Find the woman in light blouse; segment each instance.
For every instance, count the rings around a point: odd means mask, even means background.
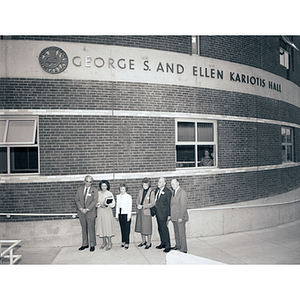
[[[205,154],[204,156],[199,163],[199,166],[212,166],[214,165],[214,161],[209,149],[206,148],[205,150]]]
[[[100,249],[104,249],[109,250],[112,248],[112,242],[111,240],[114,235],[114,221],[112,209],[115,207],[115,202],[114,195],[110,191],[110,183],[106,180],[101,180],[99,186],[100,190],[98,193],[97,214],[96,234],[103,240]]]
[[[120,194],[117,195],[116,214],[116,219],[119,221],[121,230],[122,240],[122,247],[125,247],[126,251],[129,247],[129,243],[130,229],[131,224],[132,204],[132,196],[127,193],[128,188],[127,187],[124,183],[121,183],[119,187]]]

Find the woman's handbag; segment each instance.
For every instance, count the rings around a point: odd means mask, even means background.
[[[151,214],[152,217],[156,215],[156,207],[154,206],[150,208]]]

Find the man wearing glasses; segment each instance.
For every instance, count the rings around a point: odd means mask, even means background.
[[[77,214],[79,218],[82,229],[82,246],[77,250],[84,250],[90,246],[90,251],[95,251],[96,240],[95,227],[96,209],[95,207],[98,200],[98,191],[95,187],[91,187],[93,180],[92,176],[87,175],[84,181],[84,185],[80,186],[77,190],[76,197],[75,195],[75,200],[78,210]]]

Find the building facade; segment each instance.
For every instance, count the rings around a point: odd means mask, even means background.
[[[300,36],[273,36],[3,36],[0,41],[0,214],[0,222],[47,220],[71,218],[76,211],[74,200],[76,189],[87,174],[93,175],[97,186],[102,178],[110,181],[112,193],[117,194],[120,182],[125,182],[129,188],[129,192],[135,200],[143,177],[150,177],[154,186],[160,176],[166,177],[168,187],[173,176],[179,178],[180,184],[188,193],[188,208],[193,209],[252,200],[284,193],[300,187],[300,102]]]

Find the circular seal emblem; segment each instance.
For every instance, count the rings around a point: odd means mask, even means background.
[[[41,51],[41,52],[39,56],[39,62],[43,70],[49,73],[53,74],[57,74],[62,72],[67,68],[68,64],[68,57],[66,53],[61,49],[57,47],[48,47]]]

